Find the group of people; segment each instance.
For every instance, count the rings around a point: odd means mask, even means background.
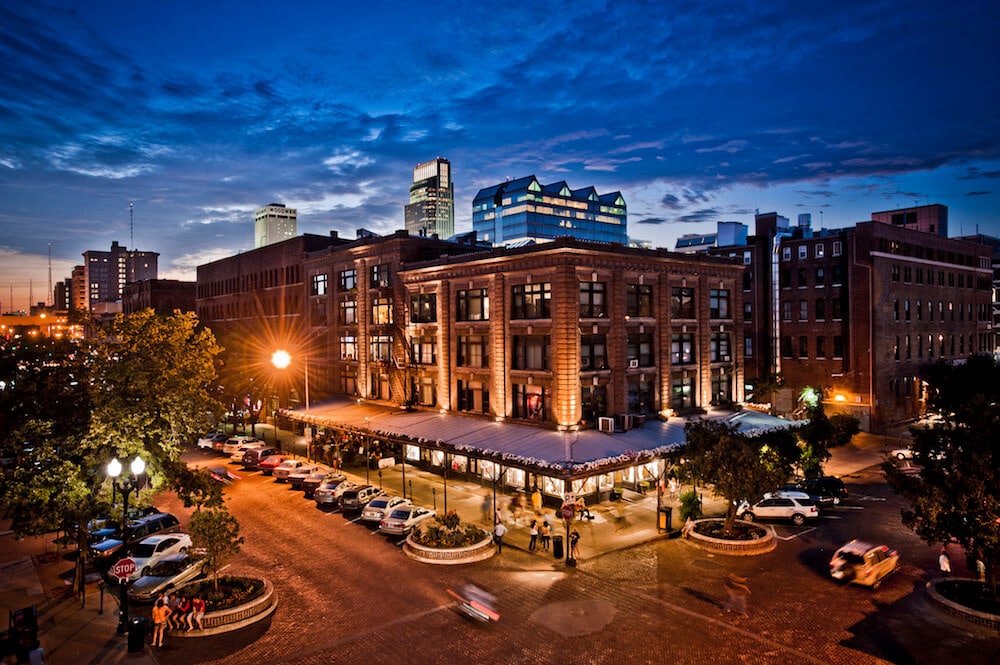
[[[530,524],[529,531],[530,538],[529,543],[529,551],[535,551],[537,548],[537,544],[540,538],[542,551],[548,551],[551,543],[552,528],[546,516],[546,519],[533,519]]]
[[[162,647],[165,633],[169,630],[185,629],[189,631],[196,629],[204,630],[203,621],[206,609],[206,602],[198,596],[190,597],[186,595],[170,593],[157,599],[152,611],[153,628],[152,645]]]

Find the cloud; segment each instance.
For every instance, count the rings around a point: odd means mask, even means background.
[[[992,191],[987,190],[985,191],[977,191],[968,192],[964,195],[968,197],[979,196],[984,196],[991,195]]]
[[[963,180],[984,179],[993,179],[1000,178],[1000,170],[984,170],[978,167],[971,166],[967,168],[966,175],[959,176],[959,179]]]

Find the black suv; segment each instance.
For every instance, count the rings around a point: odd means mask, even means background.
[[[835,504],[839,504],[846,499],[848,495],[848,491],[844,483],[841,479],[834,476],[823,476],[818,478],[808,478],[797,483],[806,493],[811,493],[815,490],[824,490],[829,494],[833,495]]]
[[[158,513],[140,518],[130,522],[127,527],[127,534],[130,542],[135,543],[148,536],[161,533],[171,533],[180,531],[181,529],[178,519],[173,515],[168,513]],[[120,528],[110,537],[90,547],[90,554],[92,558],[99,562],[109,565],[122,557],[125,534]]]

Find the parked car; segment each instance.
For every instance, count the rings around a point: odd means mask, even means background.
[[[311,474],[302,481],[301,488],[306,498],[313,498],[314,492],[325,480],[338,478],[343,481],[346,477],[331,471],[321,470]]]
[[[356,512],[362,509],[375,497],[384,493],[380,488],[369,485],[363,485],[358,487],[347,490],[340,496],[339,505],[343,512]]]
[[[137,602],[152,602],[163,593],[180,586],[201,576],[207,572],[207,565],[203,552],[191,549],[186,552],[164,556],[157,564],[148,567],[147,573],[139,577],[129,586],[128,595],[131,600]]]
[[[890,456],[895,458],[899,460],[906,460],[913,459],[914,454],[912,448],[908,447],[904,447],[902,448],[897,448],[890,451]]]
[[[92,519],[87,525],[88,533],[88,543],[92,545],[97,543],[115,534],[120,528],[120,523],[111,516],[107,515]],[[161,512],[156,506],[145,506],[129,509],[129,520],[136,520],[146,516],[156,514]]]
[[[847,499],[849,493],[845,484],[841,479],[834,476],[823,476],[815,478],[807,478],[797,483],[804,491],[808,492],[815,487],[821,488],[831,493],[835,499],[835,504],[839,505],[839,503]]]
[[[277,450],[269,445],[264,447],[247,449],[243,454],[241,462],[244,468],[254,471],[258,470],[261,462],[269,457],[277,454]]]
[[[303,460],[293,459],[287,459],[273,469],[273,476],[277,482],[286,482],[290,474],[295,471],[306,466],[314,468],[316,466]]]
[[[225,442],[228,438],[228,434],[221,432],[213,432],[200,437],[197,442],[197,447],[202,448],[216,450],[221,450],[223,447]]]
[[[303,481],[309,476],[322,470],[317,464],[307,463],[306,464],[290,472],[287,477],[287,480],[293,489],[297,490],[301,489]]]
[[[245,445],[249,443],[257,442],[259,440],[256,437],[243,435],[236,435],[228,438],[223,445],[223,451],[225,454],[232,455],[241,445]]]
[[[404,536],[410,533],[415,526],[422,521],[435,516],[435,511],[410,504],[396,507],[387,517],[381,520],[378,531],[384,534]]]
[[[269,445],[259,441],[255,441],[239,446],[230,456],[229,463],[242,463],[245,453],[254,450],[272,449]]]
[[[135,542],[151,535],[162,533],[172,533],[180,531],[180,524],[176,517],[168,513],[157,513],[130,522],[127,527],[127,534],[130,542]],[[96,562],[109,565],[120,558],[126,532],[120,529],[114,535],[90,547],[90,555]]]
[[[131,547],[130,557],[136,562],[136,570],[128,579],[136,579],[148,573],[149,569],[168,555],[186,552],[192,547],[192,539],[187,533],[174,533],[149,536]]]
[[[313,492],[313,498],[317,505],[321,509],[338,507],[340,496],[347,490],[359,486],[352,481],[336,479],[338,480],[326,480]]]
[[[820,509],[830,508],[839,503],[839,501],[829,490],[822,486],[816,485],[807,486],[797,483],[783,485],[782,492],[792,492],[804,494],[808,498],[812,500]]]
[[[258,464],[258,469],[266,476],[271,476],[275,468],[288,459],[287,455],[279,454],[273,454],[260,461]]]
[[[382,494],[371,499],[361,512],[361,521],[379,523],[397,507],[404,505],[409,504],[409,500],[401,497]]]
[[[856,540],[852,540],[837,550],[830,562],[830,571],[833,578],[846,582],[877,588],[883,579],[897,569],[899,557],[897,551],[885,545],[878,545]]]
[[[751,505],[744,501],[737,511],[737,518],[752,522],[758,519],[787,519],[798,525],[802,525],[808,520],[817,519],[819,515],[819,508],[803,493],[794,493],[802,496],[790,496],[790,492],[782,492]]]

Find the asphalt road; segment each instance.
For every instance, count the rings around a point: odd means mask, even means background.
[[[847,479],[852,498],[814,526],[775,525],[780,542],[774,553],[751,557],[713,556],[682,540],[659,541],[587,560],[577,569],[511,547],[486,562],[464,566],[429,566],[408,560],[396,543],[337,513],[323,513],[300,493],[259,474],[247,474],[227,489],[229,511],[239,519],[246,544],[229,571],[263,574],[273,582],[281,600],[270,622],[227,635],[193,639],[173,638],[153,655],[163,665],[203,663],[394,663],[769,663],[966,663],[974,665],[1000,663],[1000,640],[997,635],[946,617],[927,603],[921,586],[936,573],[936,549],[923,543],[900,524],[901,501],[891,493],[874,467]],[[877,590],[835,583],[828,576],[827,563],[835,547],[854,537],[887,543],[901,550],[901,568]],[[499,596],[500,623],[490,625],[474,624],[456,613],[445,590],[469,579]],[[749,618],[735,618],[720,609],[723,579],[729,570],[748,576],[752,592]],[[181,516],[187,512],[169,495],[157,503]],[[192,460],[218,459],[200,451],[191,453]],[[964,573],[964,561],[954,561],[955,573]]]

